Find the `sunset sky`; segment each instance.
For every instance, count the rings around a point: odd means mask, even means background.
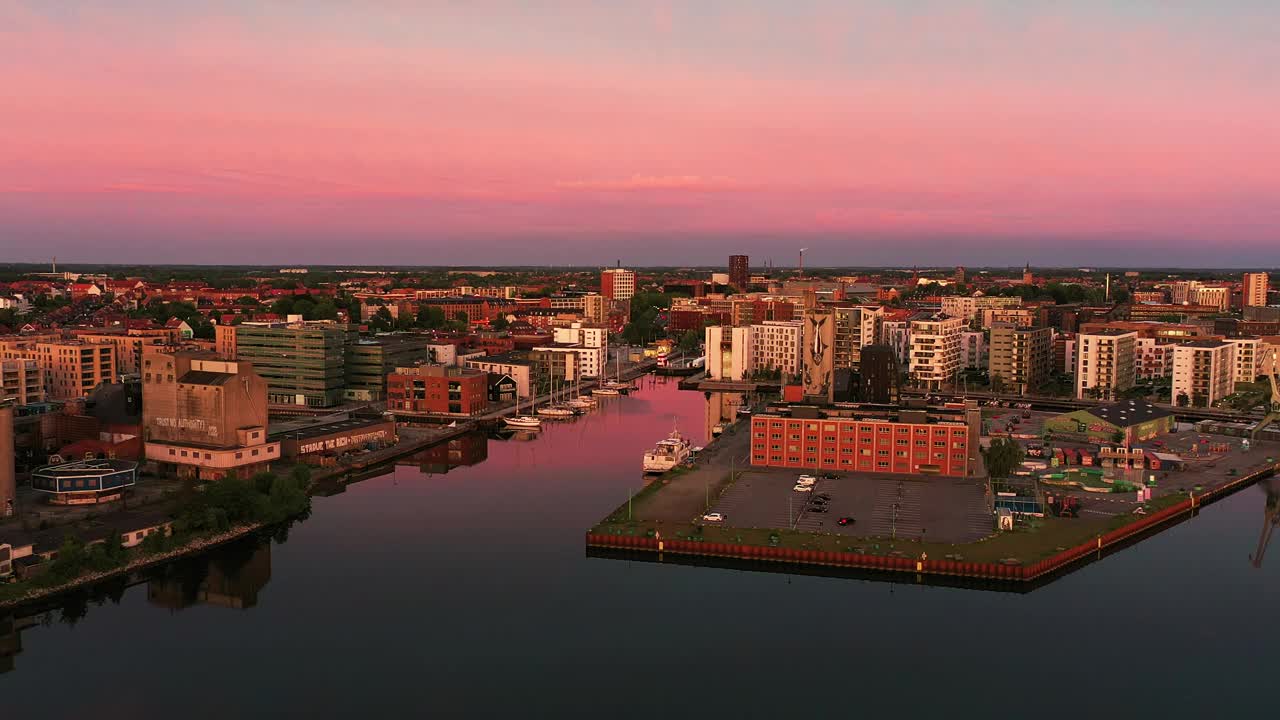
[[[505,264],[721,264],[731,251],[793,265],[799,247],[814,265],[1004,264],[1278,266],[1280,258],[1280,1],[1174,0],[1055,1],[653,0],[193,2],[0,0],[0,261],[133,262]]]

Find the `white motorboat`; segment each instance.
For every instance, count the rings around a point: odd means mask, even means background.
[[[611,387],[601,386],[596,388],[592,389],[591,393],[596,396],[616,396],[621,394],[617,389]]]
[[[658,442],[653,449],[645,453],[643,460],[643,470],[648,473],[664,473],[678,466],[690,458],[691,452],[690,443],[676,429],[665,439]]]

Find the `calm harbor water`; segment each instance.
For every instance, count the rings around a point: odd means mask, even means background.
[[[284,543],[244,543],[176,567],[161,579],[114,592],[103,604],[17,620],[21,649],[0,679],[3,718],[75,717],[468,716],[556,717],[817,716],[887,711],[900,715],[1006,713],[1194,716],[1273,707],[1280,647],[1280,551],[1260,570],[1250,564],[1263,521],[1264,492],[1253,487],[1207,509],[1203,515],[1027,595],[584,557],[583,531],[641,485],[640,454],[677,424],[704,443],[711,424],[703,394],[677,391],[674,379],[627,398],[606,399],[592,416],[548,427],[532,441],[473,439],[428,451],[331,496],[316,498],[311,518],[291,528]]]

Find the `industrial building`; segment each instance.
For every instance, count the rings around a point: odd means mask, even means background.
[[[1176,425],[1175,415],[1168,409],[1157,406],[1142,400],[1132,399],[1061,414],[1048,420],[1044,424],[1045,431],[1054,438],[1071,439],[1097,443],[1131,444],[1151,439],[1174,430]]]
[[[791,406],[789,416],[773,412],[752,416],[751,461],[754,466],[802,469],[967,477],[977,468],[978,436],[980,429],[980,411],[934,411],[915,409],[875,412],[856,410],[819,410],[813,407]]]
[[[162,473],[203,480],[216,480],[227,476],[244,477],[269,469],[269,464],[280,457],[279,442],[267,442],[267,385],[249,362],[220,360],[188,352],[158,353],[148,353],[143,362],[143,425],[145,457]]]

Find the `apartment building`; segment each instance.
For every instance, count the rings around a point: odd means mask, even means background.
[[[1172,343],[1160,338],[1138,336],[1135,346],[1136,357],[1135,378],[1142,380],[1151,380],[1171,377],[1173,369],[1173,353],[1176,343]]]
[[[862,348],[879,342],[882,331],[885,308],[876,306],[832,307],[834,322],[833,368],[860,368]]]
[[[579,364],[577,375],[586,378],[604,377],[607,373],[608,351],[608,338],[607,331],[604,327],[586,324],[579,322],[573,322],[568,326],[554,328],[553,345],[540,347],[539,350],[560,351],[572,350],[577,352]]]
[[[961,366],[961,339],[966,325],[964,320],[939,314],[927,319],[911,320],[910,325],[909,373],[912,380],[926,389],[935,390],[946,384],[954,383]]]
[[[803,331],[803,321],[768,321],[750,326],[753,364],[751,370],[760,370],[767,369],[780,371],[784,380],[800,375],[801,369],[801,347]]]
[[[1076,339],[1076,371],[1075,394],[1077,398],[1086,399],[1115,400],[1124,391],[1134,386],[1136,371],[1136,350],[1137,332],[1118,329],[1105,329],[1087,333],[1081,332]]]
[[[67,400],[86,397],[100,384],[114,381],[116,377],[116,347],[111,344],[93,343],[77,340],[38,342],[34,347],[34,357],[43,372],[47,400]]]
[[[1009,325],[997,325],[990,330],[988,371],[993,388],[998,385],[1006,392],[1025,394],[1034,392],[1043,386],[1051,374],[1053,357],[1052,348],[1052,330],[1048,328],[1026,328]]]
[[[18,406],[43,402],[46,397],[43,374],[39,364],[35,359],[16,358],[0,360],[0,402],[12,399]]]
[[[1267,272],[1254,272],[1243,274],[1242,297],[1242,306],[1247,307],[1259,307],[1266,306],[1268,302],[1269,276]]]
[[[636,285],[636,276],[634,271],[620,268],[610,268],[603,271],[601,277],[601,295],[611,300],[622,301],[628,301],[635,295]]]
[[[1231,288],[1227,286],[1200,286],[1195,289],[1193,304],[1212,307],[1221,312],[1230,310]]]
[[[752,331],[750,327],[741,327],[718,325],[705,328],[704,333],[707,374],[708,379],[738,381],[748,379],[754,367],[754,359],[752,351]]]
[[[1211,407],[1219,400],[1232,393],[1234,388],[1235,364],[1235,345],[1221,340],[1199,340],[1174,347],[1172,398],[1175,404],[1196,407]]]
[[[1253,383],[1264,371],[1264,361],[1271,348],[1267,343],[1260,338],[1228,338],[1224,341],[1234,346],[1233,373],[1233,383]]]

